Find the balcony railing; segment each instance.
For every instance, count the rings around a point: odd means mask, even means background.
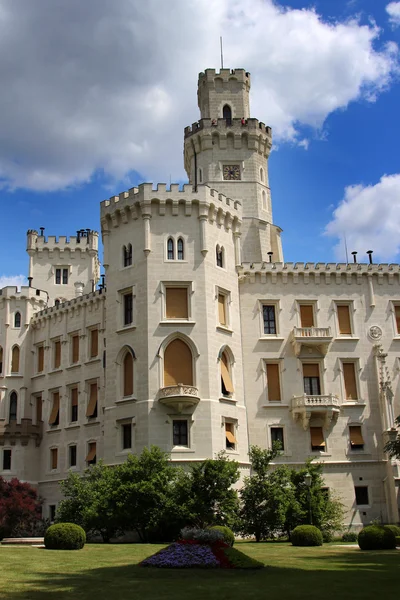
[[[293,396],[292,401],[292,409],[296,408],[311,407],[320,407],[322,408],[331,406],[340,408],[339,398],[335,394],[322,395],[308,395],[304,394],[300,396]]]
[[[331,327],[294,327],[291,335],[291,339],[296,356],[300,354],[302,345],[316,347],[324,356],[327,352],[332,339]]]
[[[331,327],[294,327],[294,337],[307,338],[313,337],[316,338],[331,338]]]
[[[336,420],[340,412],[340,402],[338,396],[333,394],[321,395],[310,395],[304,394],[300,396],[293,396],[291,403],[291,409],[294,419],[302,421],[304,429],[308,428],[310,419],[314,414],[325,419],[327,427],[331,421]]]
[[[158,400],[163,404],[175,408],[180,412],[184,408],[190,407],[195,405],[199,402],[198,389],[193,386],[182,384],[178,384],[173,386],[168,386],[160,389],[158,395]]]

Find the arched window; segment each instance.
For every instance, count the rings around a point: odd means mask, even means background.
[[[14,318],[14,327],[16,328],[20,328],[21,326],[21,316],[20,312],[16,312]]]
[[[11,371],[11,373],[17,373],[19,372],[20,354],[20,350],[18,346],[14,346],[12,350]]]
[[[178,384],[193,385],[193,368],[192,353],[188,345],[182,339],[175,339],[169,343],[164,353],[164,387],[173,386]]]
[[[221,388],[222,396],[231,397],[234,391],[231,375],[231,367],[229,359],[227,354],[224,350],[221,355],[220,361],[221,373]]]
[[[199,183],[202,183],[203,181],[203,171],[201,167],[199,167],[198,171],[198,175]]]
[[[134,391],[133,382],[133,356],[130,350],[128,350],[125,355],[123,361],[123,395],[124,397],[133,395],[133,389]]]
[[[263,210],[267,210],[267,201],[266,192],[264,191],[262,191],[262,206]]]
[[[123,265],[124,267],[131,266],[132,264],[132,246],[133,245],[129,244],[127,246],[123,245]]]
[[[174,242],[173,238],[169,238],[167,242],[167,254],[168,260],[174,260],[175,256],[174,247]]]
[[[0,374],[4,373],[3,372],[3,349],[0,345]]]
[[[9,416],[9,421],[15,421],[17,418],[17,396],[16,392],[12,392],[10,395]]]
[[[232,123],[232,112],[230,106],[227,104],[225,104],[223,108],[223,117],[225,120],[227,125],[231,125]]]
[[[224,251],[223,247],[216,246],[216,265],[219,267],[223,268],[224,266]]]
[[[184,260],[184,242],[182,238],[179,238],[177,242],[177,256],[178,260]]]
[[[260,181],[263,182],[264,182],[264,170],[261,166],[260,171]]]

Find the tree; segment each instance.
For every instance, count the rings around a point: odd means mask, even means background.
[[[7,481],[0,476],[0,538],[7,537],[14,535],[20,530],[32,530],[41,519],[41,511],[42,501],[38,496],[36,491],[30,484],[21,482],[16,478]]]
[[[388,453],[391,458],[395,456],[398,460],[400,457],[400,435],[398,432],[397,435],[395,439],[391,440],[388,441],[384,447],[384,451]],[[396,427],[400,427],[400,416],[398,416],[395,421]]]

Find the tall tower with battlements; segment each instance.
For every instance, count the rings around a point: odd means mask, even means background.
[[[184,157],[185,167],[190,182],[194,187],[205,184],[231,198],[240,201],[243,207],[242,244],[243,261],[265,261],[282,262],[283,258],[279,227],[273,224],[268,172],[268,159],[272,144],[271,128],[254,118],[250,117],[249,93],[250,89],[250,74],[242,69],[231,70],[222,68],[219,73],[213,69],[207,69],[204,73],[200,73],[198,83],[198,103],[201,119],[190,127],[185,128],[184,139]]]

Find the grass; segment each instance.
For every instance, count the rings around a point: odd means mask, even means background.
[[[106,600],[113,598],[120,600],[175,600],[179,598],[217,600],[265,600],[297,600],[303,597],[309,600],[371,600],[382,595],[396,594],[398,589],[398,571],[400,556],[399,551],[363,552],[357,549],[330,545],[313,548],[296,548],[286,543],[279,544],[242,542],[237,545],[246,554],[264,563],[268,567],[257,571],[208,570],[178,570],[146,569],[136,566],[138,562],[160,549],[163,545],[86,545],[81,551],[55,551],[26,547],[0,547],[0,598],[6,600]]]

